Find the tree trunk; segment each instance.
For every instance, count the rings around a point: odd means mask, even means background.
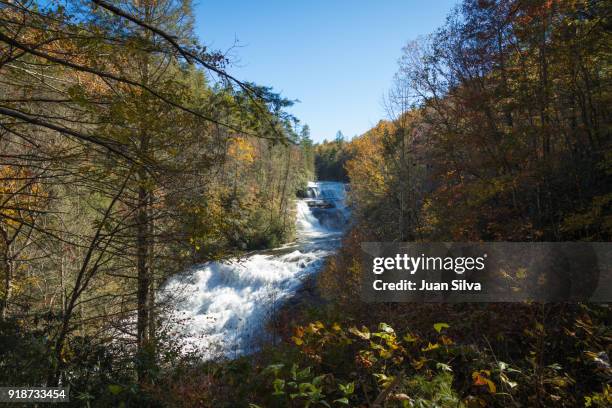
[[[149,258],[149,193],[146,184],[146,171],[142,169],[139,173],[138,202],[137,216],[136,245],[137,269],[137,345],[138,349],[137,356],[137,370],[139,382],[146,379],[147,357],[147,345],[149,338],[148,325],[149,327],[149,291],[151,283],[150,281]],[[148,138],[145,136],[141,144],[145,146]]]
[[[142,166],[138,172],[138,187],[136,245],[137,283],[137,344],[136,367],[139,382],[148,382],[148,369],[152,367],[154,351],[151,347],[150,329],[151,317],[150,300],[151,279],[150,256],[150,239],[152,230],[150,212],[151,202],[150,179],[146,169]],[[149,124],[144,113],[140,131],[140,141],[139,152],[141,158],[148,158],[151,138],[148,132]],[[147,54],[140,61],[141,82],[148,85],[150,83],[149,68],[150,61]],[[143,5],[144,21],[148,23],[152,23],[153,4],[146,1]],[[146,32],[145,36],[150,40],[150,32]]]
[[[4,271],[4,296],[1,307],[0,314],[0,319],[5,320],[8,314],[12,293],[12,282],[14,274],[14,261],[12,256],[11,241],[9,238],[8,233],[4,228],[0,228],[0,234],[4,242],[4,246],[2,256],[2,268]]]

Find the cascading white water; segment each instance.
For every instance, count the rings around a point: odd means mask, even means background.
[[[345,203],[345,184],[335,182],[310,182],[309,186],[310,198],[297,201],[296,230],[296,241],[276,249],[256,252],[239,259],[232,259],[226,262],[211,262],[195,268],[187,273],[173,279],[166,284],[163,292],[179,297],[177,307],[173,312],[174,316],[184,322],[182,329],[186,348],[198,350],[210,358],[221,356],[231,357],[249,352],[257,349],[259,342],[269,340],[264,326],[281,303],[292,296],[301,285],[305,277],[318,271],[325,257],[333,253],[338,244],[343,225],[349,216]]]
[[[329,233],[330,231],[324,228],[313,214],[310,208],[305,200],[301,200],[297,202],[296,227],[296,231],[298,235],[298,238],[305,237],[311,237],[324,235]]]

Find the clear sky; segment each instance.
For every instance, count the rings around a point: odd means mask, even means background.
[[[195,0],[196,33],[203,43],[214,49],[225,51],[238,40],[239,47],[230,52],[236,63],[228,70],[240,79],[270,86],[287,98],[301,100],[289,111],[311,127],[311,136],[315,141],[332,140],[339,129],[347,137],[362,134],[385,116],[381,98],[390,87],[402,46],[408,41],[432,32],[443,23],[455,0],[327,0],[260,0]]]

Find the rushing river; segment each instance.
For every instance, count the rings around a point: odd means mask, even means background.
[[[265,331],[266,324],[281,304],[295,294],[307,276],[317,272],[321,267],[325,257],[333,253],[339,244],[341,235],[348,218],[348,210],[345,204],[345,184],[336,182],[309,183],[308,198],[297,200],[296,240],[279,248],[255,252],[224,262],[211,262],[194,268],[188,272],[170,281],[165,288],[166,292],[178,298],[173,315],[182,322],[181,327],[186,347],[200,351],[209,358],[221,356],[232,357],[256,350],[263,341],[270,341],[270,335]]]

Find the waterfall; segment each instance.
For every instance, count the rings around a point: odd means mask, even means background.
[[[231,357],[255,351],[261,343],[270,340],[270,334],[265,331],[266,324],[282,304],[298,290],[304,278],[319,271],[325,257],[331,255],[339,243],[340,236],[348,218],[348,210],[345,204],[345,184],[335,182],[311,182],[308,186],[308,198],[296,202],[296,240],[279,248],[255,252],[240,258],[231,259],[225,262],[210,262],[196,267],[182,275],[171,279],[165,286],[163,291],[166,296],[178,297],[176,306],[172,313],[173,317],[184,322],[180,328],[183,334],[185,348],[199,351],[209,358],[222,356]]]
[[[313,236],[319,234],[324,234],[327,232],[322,226],[317,218],[315,217],[310,208],[305,200],[299,200],[297,203],[297,212],[296,217],[297,229],[297,233],[306,236]]]

